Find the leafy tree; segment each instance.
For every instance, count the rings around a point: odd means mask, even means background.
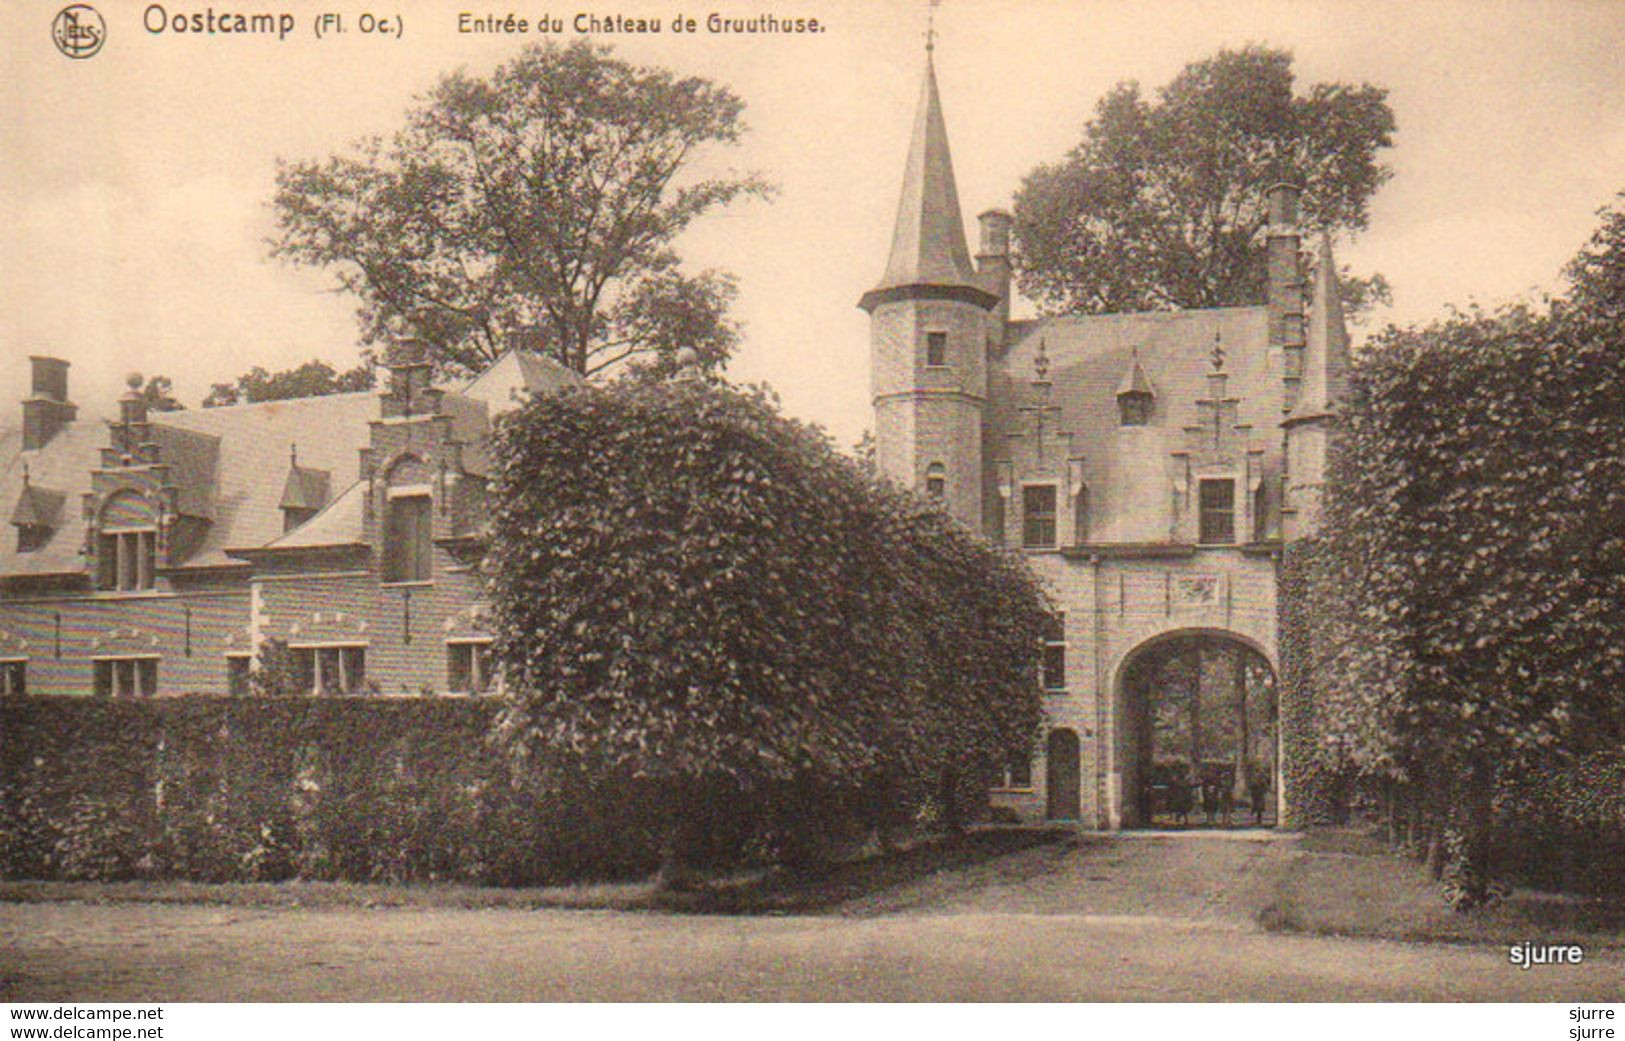
[[[372,368],[365,364],[340,372],[324,361],[313,360],[293,368],[272,373],[257,365],[233,383],[214,383],[203,403],[204,408],[355,392],[369,389],[375,384]]]
[[[1572,267],[1574,292],[1547,311],[1526,306],[1457,315],[1418,329],[1391,329],[1369,342],[1356,369],[1329,472],[1326,526],[1311,587],[1325,632],[1315,643],[1317,731],[1356,769],[1395,780],[1416,798],[1426,840],[1448,853],[1458,904],[1469,907],[1491,895],[1497,803],[1512,785],[1589,756],[1625,748],[1625,513],[1625,315],[1607,289],[1624,256],[1617,210]]]
[[[713,271],[685,275],[673,242],[696,218],[741,196],[766,195],[768,188],[758,177],[699,173],[715,147],[736,144],[742,132],[742,102],[726,88],[706,80],[628,64],[601,47],[578,43],[530,47],[485,78],[451,73],[427,94],[389,141],[364,140],[348,155],[280,166],[275,201],[279,227],[272,254],[295,264],[336,269],[341,287],[359,296],[363,341],[371,345],[406,330],[430,344],[440,372],[477,372],[514,343],[540,350],[583,375],[601,374],[631,362],[670,367],[677,349],[691,346],[707,369],[722,365],[735,347],[739,331],[726,315],[736,289],[730,277]]]
[[[1621,308],[1625,306],[1625,191],[1617,195],[1613,206],[1604,208],[1597,213],[1602,222],[1586,245],[1564,270],[1569,283],[1568,305],[1578,312],[1604,318],[1617,318]]]
[[[781,418],[765,394],[736,392],[696,380],[654,385],[633,382],[530,401],[501,425],[489,566],[497,641],[512,700],[499,734],[518,752],[569,749],[630,784],[645,784],[671,826],[665,845],[668,872],[680,871],[711,832],[750,817],[770,820],[792,847],[859,814],[873,824],[929,803],[951,825],[1013,755],[1030,756],[1040,721],[1036,652],[1045,617],[1043,597],[1022,567],[838,454],[822,431]]]
[[[1047,311],[1089,313],[1252,304],[1262,300],[1265,274],[1256,239],[1267,221],[1265,193],[1274,182],[1291,181],[1303,187],[1303,221],[1308,227],[1357,232],[1367,227],[1369,199],[1392,174],[1377,154],[1391,144],[1395,123],[1383,89],[1369,85],[1315,84],[1306,95],[1294,95],[1290,53],[1253,45],[1190,64],[1151,100],[1132,82],[1121,83],[1100,101],[1080,143],[1060,162],[1038,167],[1027,176],[1013,201],[1015,258],[1021,291]],[[1382,277],[1359,278],[1341,273],[1351,312],[1388,297]]]
[[[173,396],[172,380],[168,376],[156,375],[146,381],[142,391],[149,412],[163,412],[184,410],[185,406]]]

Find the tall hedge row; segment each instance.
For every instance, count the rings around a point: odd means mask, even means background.
[[[1431,851],[1460,907],[1492,896],[1496,875],[1522,874],[1543,854],[1591,863],[1590,850],[1625,850],[1625,817],[1599,787],[1620,776],[1606,765],[1625,755],[1625,317],[1617,297],[1592,283],[1625,267],[1625,214],[1613,213],[1576,266],[1573,294],[1546,307],[1459,314],[1417,329],[1390,329],[1369,342],[1354,372],[1330,462],[1324,531],[1287,567],[1283,633],[1294,667],[1293,692],[1311,715],[1305,729],[1317,737],[1303,769],[1318,774],[1316,797],[1325,806],[1358,795],[1383,810],[1396,833]],[[1565,834],[1579,845],[1562,853]]]
[[[498,643],[514,696],[499,732],[515,752],[561,746],[638,777],[658,779],[664,810],[677,829],[719,801],[762,809],[788,805],[786,828],[813,831],[856,810],[877,818],[920,811],[956,818],[981,798],[1005,763],[1032,754],[1042,716],[1035,668],[1048,605],[1021,563],[989,548],[934,507],[879,479],[836,451],[821,430],[783,418],[768,394],[683,381],[592,389],[535,399],[501,424],[490,567]]]
[[[515,885],[647,872],[656,850],[646,794],[559,761],[551,790],[515,784],[510,761],[486,739],[498,706],[486,700],[442,699],[182,698],[127,702],[74,696],[0,699],[0,874],[13,878],[87,879],[176,878],[216,882],[265,880],[438,881]]]

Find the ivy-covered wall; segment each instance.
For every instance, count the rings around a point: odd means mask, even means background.
[[[1326,636],[1318,624],[1313,598],[1313,573],[1320,545],[1312,539],[1286,544],[1279,567],[1277,597],[1281,672],[1278,685],[1278,725],[1280,729],[1281,761],[1280,766],[1283,801],[1282,827],[1294,829],[1335,824],[1347,809],[1339,803],[1343,772],[1328,753],[1324,744],[1314,663],[1319,646]]]

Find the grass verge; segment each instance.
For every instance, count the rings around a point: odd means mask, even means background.
[[[298,908],[515,909],[586,909],[717,914],[778,914],[811,913],[831,909],[845,902],[943,871],[967,867],[1018,851],[1056,842],[1071,832],[1012,828],[979,828],[960,835],[929,838],[897,851],[813,868],[757,870],[719,877],[680,891],[661,890],[651,881],[588,883],[538,888],[506,888],[448,884],[343,883],[303,881],[211,884],[181,881],[83,882],[0,881],[0,902],[156,903]]]
[[[1337,830],[1307,834],[1282,874],[1274,896],[1258,915],[1258,922],[1268,931],[1379,938],[1408,941],[1468,943],[1506,946],[1526,941],[1538,943],[1578,943],[1590,948],[1625,948],[1625,901],[1518,890],[1497,907],[1462,913],[1452,912],[1423,864],[1389,851],[1380,840],[1353,831]]]

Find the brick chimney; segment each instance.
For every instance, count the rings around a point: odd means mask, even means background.
[[[984,288],[999,297],[999,303],[993,308],[991,315],[995,323],[997,341],[1002,344],[1004,337],[1004,328],[1009,319],[1010,307],[1011,269],[1009,240],[1013,217],[1006,211],[995,208],[983,212],[978,218],[980,239],[976,262],[978,275]]]
[[[31,394],[23,403],[23,446],[25,450],[36,450],[45,446],[64,428],[75,420],[78,408],[67,400],[69,361],[47,356],[30,356],[31,370]]]
[[[1283,412],[1290,411],[1295,403],[1302,378],[1302,363],[1305,341],[1304,310],[1304,281],[1300,252],[1299,205],[1302,190],[1294,183],[1278,183],[1267,190],[1268,226],[1266,231],[1267,303],[1269,318],[1269,351],[1283,377]]]
[[[382,415],[386,418],[419,415],[431,415],[439,412],[441,392],[431,385],[432,369],[426,345],[422,341],[412,338],[403,338],[389,343],[381,364],[388,372],[381,398]]]

